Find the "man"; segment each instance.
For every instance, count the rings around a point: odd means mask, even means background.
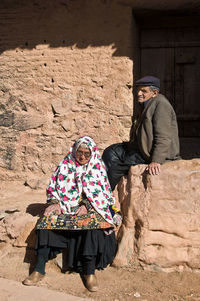
[[[128,174],[130,166],[140,164],[148,164],[147,171],[152,175],[158,175],[161,170],[161,164],[167,161],[180,159],[179,151],[179,146],[178,129],[176,117],[174,110],[168,100],[163,95],[159,93],[160,87],[160,80],[153,76],[146,76],[136,81],[135,85],[137,89],[137,94],[139,106],[139,113],[133,124],[131,138],[129,142],[115,144],[108,147],[103,154],[103,159],[105,163],[110,183],[113,190],[122,176]]]

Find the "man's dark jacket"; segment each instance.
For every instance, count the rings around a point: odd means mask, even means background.
[[[161,164],[169,160],[175,160],[180,158],[179,154],[180,150],[179,146],[178,129],[176,115],[173,108],[169,102],[162,94],[159,94],[155,97],[150,99],[144,109],[139,119],[135,134],[137,139],[137,143],[141,154],[145,161],[150,162],[156,162]]]

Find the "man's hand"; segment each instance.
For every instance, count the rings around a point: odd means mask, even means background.
[[[87,209],[85,205],[81,205],[76,211],[75,213],[78,217],[79,216],[87,214]]]
[[[160,164],[155,162],[151,162],[146,169],[150,175],[158,175],[161,171],[161,166]]]
[[[45,209],[44,214],[44,216],[47,216],[51,215],[53,212],[57,212],[55,213],[59,215],[60,213],[61,215],[61,209],[59,204],[53,204],[49,206]]]

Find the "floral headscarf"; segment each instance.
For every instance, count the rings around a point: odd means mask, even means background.
[[[112,224],[113,224],[112,216],[109,209],[109,206],[114,204],[115,200],[108,180],[106,170],[97,147],[93,139],[87,136],[85,136],[80,138],[75,142],[66,156],[60,163],[51,178],[49,186],[47,188],[47,193],[48,201],[56,199],[59,203],[61,208],[61,212],[65,214],[74,214],[73,206],[74,207],[78,206],[82,192],[86,195],[87,199],[98,213],[107,221]],[[84,165],[80,165],[76,160],[75,155],[76,151],[82,143],[87,145],[91,152],[91,156],[89,162]]]

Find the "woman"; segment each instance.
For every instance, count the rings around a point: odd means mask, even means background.
[[[114,226],[119,224],[122,216],[114,206],[114,197],[112,193],[103,162],[99,152],[93,140],[89,137],[85,136],[76,141],[65,158],[61,162],[52,176],[50,183],[47,189],[47,201],[50,205],[46,209],[43,217],[37,225],[37,240],[36,244],[37,256],[37,262],[34,270],[32,274],[23,281],[24,285],[34,285],[43,279],[45,272],[45,263],[51,258],[55,257],[62,249],[67,248],[67,264],[69,268],[81,273],[84,283],[88,290],[93,291],[98,291],[97,280],[95,274],[95,269],[102,269],[112,263],[116,250],[116,242],[114,230]]]

